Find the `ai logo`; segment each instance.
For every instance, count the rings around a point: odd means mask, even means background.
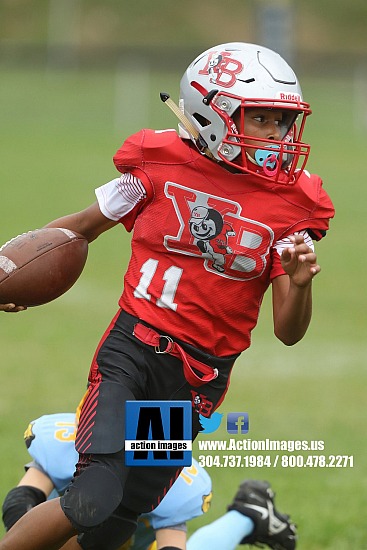
[[[127,466],[191,466],[192,460],[192,405],[190,401],[126,401],[126,421],[125,462]]]

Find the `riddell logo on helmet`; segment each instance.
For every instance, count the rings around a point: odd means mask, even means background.
[[[297,102],[301,101],[301,97],[299,94],[295,93],[289,93],[279,92],[277,95],[279,99],[284,100],[293,101],[297,101]]]

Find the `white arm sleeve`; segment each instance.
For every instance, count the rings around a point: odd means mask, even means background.
[[[291,236],[296,235],[303,235],[304,239],[304,241],[314,252],[314,244],[310,236],[306,230],[302,230],[304,231],[295,232],[294,234],[287,237],[278,241],[274,244],[274,247],[277,251],[280,256],[285,248],[291,247],[294,245],[293,244],[290,239]]]
[[[140,179],[127,172],[96,189],[95,192],[101,212],[108,218],[114,221],[118,221],[130,212],[138,203],[146,198],[147,194],[143,184]]]

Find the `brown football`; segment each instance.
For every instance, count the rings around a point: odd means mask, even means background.
[[[0,249],[0,304],[13,303],[20,306],[36,306],[50,302],[63,294],[72,287],[82,272],[87,258],[88,250],[88,242],[84,237],[67,229],[59,228],[43,228],[27,232],[12,239],[3,245]]]

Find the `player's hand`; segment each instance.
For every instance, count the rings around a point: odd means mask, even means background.
[[[0,304],[0,311],[8,312],[10,313],[14,313],[26,310],[28,308],[25,306],[17,306],[13,303],[9,303],[7,304]]]
[[[316,255],[309,246],[305,243],[302,235],[295,235],[290,238],[294,245],[283,250],[281,258],[282,267],[296,286],[303,287],[307,286],[311,281],[315,275],[319,273],[321,269],[317,263],[317,259]]]

